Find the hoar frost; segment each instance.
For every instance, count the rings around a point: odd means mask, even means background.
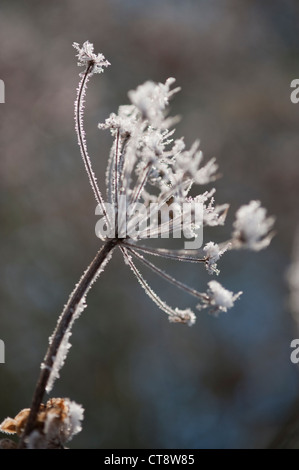
[[[236,213],[236,218],[234,225],[235,230],[233,234],[235,243],[252,250],[258,251],[266,247],[270,244],[273,234],[270,230],[272,229],[274,222],[274,217],[266,217],[266,209],[262,207],[260,201],[252,201],[247,205],[241,206]]]
[[[93,44],[87,41],[81,46],[77,43],[72,44],[77,52],[78,65],[85,68],[78,87],[75,105],[75,125],[80,151],[93,192],[107,229],[101,238],[105,243],[85,272],[72,294],[58,322],[56,329],[50,339],[50,346],[42,366],[41,377],[45,384],[41,391],[37,385],[34,397],[36,408],[22,410],[14,419],[8,418],[0,425],[0,431],[21,435],[28,448],[62,448],[67,441],[80,430],[83,413],[82,407],[67,399],[50,399],[45,406],[40,403],[45,390],[50,391],[66,358],[70,345],[69,341],[73,324],[85,307],[85,298],[91,287],[105,267],[116,247],[120,248],[125,262],[134,274],[146,293],[157,306],[168,315],[170,322],[194,325],[196,318],[195,313],[188,307],[184,309],[169,306],[149,285],[135,264],[136,261],[176,287],[196,298],[198,311],[207,308],[212,315],[224,312],[233,307],[241,292],[235,294],[225,288],[217,281],[211,280],[203,292],[191,287],[171,276],[147,258],[156,257],[204,265],[209,274],[219,274],[217,263],[226,251],[243,248],[257,251],[268,246],[273,236],[274,217],[266,217],[266,211],[259,201],[253,201],[237,210],[231,239],[219,244],[212,241],[207,242],[203,249],[175,250],[143,245],[139,241],[159,237],[182,229],[194,237],[199,233],[195,207],[200,204],[202,208],[202,226],[216,227],[224,224],[229,206],[226,202],[219,205],[215,203],[215,188],[201,188],[196,196],[191,196],[191,190],[194,186],[201,187],[214,182],[219,176],[215,157],[205,163],[198,139],[187,149],[183,137],[175,138],[173,126],[179,118],[167,117],[167,107],[170,100],[181,88],[173,88],[175,78],[168,78],[165,83],[146,82],[128,93],[130,103],[119,107],[118,112],[110,114],[104,122],[99,124],[100,130],[110,130],[113,140],[106,172],[106,194],[108,203],[113,207],[114,215],[107,210],[91,164],[84,129],[84,104],[87,87],[90,77],[101,72],[110,65],[102,54],[95,54]],[[136,223],[136,208],[140,202],[145,209],[143,218],[147,225],[131,236],[122,237],[123,219],[131,229]],[[118,221],[117,234],[112,232],[112,216],[120,213],[124,217]],[[188,217],[182,209],[184,205],[189,208]],[[158,217],[159,213],[168,215],[168,220]],[[168,209],[171,204],[173,209],[171,217]]]
[[[78,434],[82,429],[81,423],[84,415],[84,410],[81,405],[66,398],[51,398],[45,405],[41,404],[37,417],[36,427],[26,439],[27,449],[48,449],[63,448],[66,443],[72,439],[74,435]],[[6,418],[0,425],[0,430],[5,433],[10,434],[16,434],[20,437],[24,431],[27,420],[29,415],[30,409],[23,409],[13,418]]]
[[[118,224],[116,234],[112,220],[114,215],[106,211],[102,195],[93,174],[85,142],[78,140],[84,161],[88,163],[88,174],[96,196],[107,232],[100,235],[105,242],[114,237],[118,238],[118,245],[123,254],[125,262],[131,269],[148,296],[167,314],[171,322],[179,322],[191,325],[195,322],[195,313],[189,308],[182,310],[171,307],[153,291],[135,264],[135,260],[150,269],[162,278],[200,300],[197,309],[209,308],[211,313],[226,311],[234,305],[234,302],[242,293],[234,294],[215,281],[209,282],[206,292],[200,292],[175,279],[152,263],[146,256],[164,257],[192,263],[203,263],[210,275],[219,273],[217,263],[226,251],[233,249],[246,248],[258,250],[268,245],[271,238],[269,232],[273,225],[273,218],[265,218],[266,211],[257,200],[238,209],[232,239],[220,245],[212,241],[208,242],[203,249],[193,250],[175,250],[154,248],[142,245],[139,241],[155,237],[163,237],[171,229],[175,232],[183,229],[183,233],[196,237],[198,227],[193,207],[197,204],[201,204],[203,208],[203,226],[213,227],[224,224],[229,204],[215,205],[215,188],[204,190],[195,196],[189,195],[193,185],[204,186],[213,182],[219,177],[217,164],[214,157],[205,163],[198,139],[188,150],[182,137],[174,138],[175,130],[170,128],[177,122],[177,118],[167,117],[167,107],[171,98],[179,91],[180,87],[172,88],[176,80],[172,76],[164,83],[146,82],[128,93],[130,104],[120,106],[117,113],[112,113],[104,122],[98,125],[101,130],[110,129],[113,140],[106,173],[106,191],[108,202],[116,213],[125,214],[124,219],[131,231],[122,238],[123,231],[122,220]],[[101,54],[95,56],[91,43],[84,43],[82,47],[75,44],[80,65],[85,65],[87,79],[92,63],[108,64]],[[83,76],[76,103],[76,111],[80,118],[82,134],[84,135],[83,125],[84,109],[79,97],[85,94],[85,81]],[[134,208],[141,202],[146,211],[142,215],[143,224],[138,231],[131,230],[136,226],[137,217]],[[171,202],[173,213],[171,220],[157,222],[157,213],[167,213],[167,207]],[[181,208],[184,204],[190,207],[190,217],[186,218]]]

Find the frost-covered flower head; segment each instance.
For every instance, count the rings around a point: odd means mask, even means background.
[[[236,213],[236,218],[234,225],[235,230],[233,236],[236,244],[242,247],[248,248],[252,250],[258,251],[268,246],[270,243],[273,236],[273,232],[271,232],[274,222],[274,217],[266,217],[266,209],[262,207],[260,201],[252,201],[247,205],[241,206]]]
[[[241,296],[242,292],[236,294],[224,288],[219,282],[213,280],[208,283],[208,294],[205,306],[201,304],[198,307],[199,309],[207,307],[211,307],[211,313],[216,314],[222,311],[225,312],[230,308],[233,307],[235,301]]]
[[[93,172],[87,150],[83,125],[83,108],[86,85],[90,75],[108,64],[102,54],[94,55],[92,44],[85,42],[81,49],[77,42],[74,46],[78,52],[79,65],[85,65],[86,69],[79,86],[75,110],[76,127],[80,149],[85,165],[98,205],[98,214],[104,215],[99,236],[105,241],[114,239],[122,252],[125,260],[151,299],[164,311],[168,314],[170,321],[194,324],[196,314],[189,308],[182,310],[168,306],[150,287],[136,266],[136,261],[149,268],[158,275],[199,300],[198,309],[209,307],[212,313],[228,310],[239,297],[241,293],[235,294],[225,289],[216,281],[209,282],[207,292],[201,292],[192,288],[177,280],[159,268],[147,258],[157,256],[185,262],[202,263],[210,274],[219,273],[217,262],[226,250],[245,246],[254,250],[264,248],[269,242],[268,233],[273,224],[273,218],[265,219],[265,209],[261,208],[259,202],[252,202],[238,211],[233,239],[220,245],[211,241],[207,243],[203,249],[187,250],[175,250],[155,248],[140,244],[140,240],[165,236],[171,229],[174,233],[182,230],[190,236],[197,236],[199,225],[197,220],[195,207],[200,204],[202,208],[201,225],[206,226],[215,226],[224,224],[229,204],[215,205],[215,189],[201,188],[197,196],[190,196],[190,190],[195,185],[201,187],[214,181],[218,176],[218,167],[214,158],[205,163],[197,140],[189,149],[185,147],[184,138],[175,138],[173,127],[178,118],[169,118],[166,111],[170,100],[180,89],[172,87],[176,79],[170,78],[164,83],[156,83],[148,81],[128,93],[130,104],[120,106],[117,113],[113,113],[102,123],[98,125],[100,129],[109,129],[113,138],[113,142],[106,172],[106,196],[109,204],[105,203]],[[184,205],[190,209],[188,220],[182,209]],[[141,217],[139,211],[141,204],[143,212]],[[133,231],[137,223],[139,230]],[[161,217],[166,212],[166,219]],[[171,215],[169,209],[170,204],[172,209]]]
[[[97,54],[94,53],[94,48],[92,44],[87,41],[83,43],[82,48],[80,48],[79,44],[74,41],[73,46],[78,52],[77,56],[78,58],[78,66],[83,66],[89,68],[89,74],[94,73],[99,73],[103,72],[103,67],[109,66],[110,64],[101,53]]]

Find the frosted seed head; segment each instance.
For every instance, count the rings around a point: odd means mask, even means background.
[[[103,54],[99,53],[100,54],[94,54],[94,48],[93,44],[88,41],[83,43],[82,47],[76,42],[73,43],[73,47],[78,51],[77,55],[78,61],[77,65],[86,67],[91,66],[90,74],[99,73],[103,72],[103,67],[107,67],[107,66],[111,65],[105,58]]]
[[[213,280],[208,283],[208,289],[206,293],[203,297],[202,303],[198,304],[197,307],[200,310],[205,308],[209,308],[211,314],[217,315],[221,312],[225,312],[234,306],[234,302],[241,296],[242,292],[239,292],[236,294],[226,289],[217,281]]]
[[[274,233],[269,231],[271,231],[275,220],[274,217],[266,217],[266,209],[262,207],[260,201],[251,201],[249,204],[241,206],[236,213],[236,219],[234,223],[234,231],[233,233],[234,247],[239,248],[246,248],[257,251],[267,247],[270,243]]]
[[[191,326],[195,324],[196,318],[195,314],[190,309],[182,310],[181,310],[177,308],[175,310],[176,314],[174,315],[170,315],[168,320],[172,323],[184,323],[189,325],[187,326]]]

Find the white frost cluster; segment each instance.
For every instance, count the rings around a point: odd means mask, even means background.
[[[214,157],[203,166],[202,167],[203,153],[199,149],[199,141],[195,141],[193,145],[189,151],[183,152],[184,147],[180,149],[177,155],[176,154],[177,170],[181,169],[185,174],[190,176],[194,181],[195,184],[205,185],[213,181],[217,178],[217,174],[218,166]]]
[[[266,209],[262,207],[260,201],[252,201],[247,205],[241,206],[236,213],[236,218],[234,225],[235,230],[233,233],[233,237],[237,246],[248,248],[252,250],[258,251],[268,246],[274,234],[269,231],[272,230],[275,218],[271,217],[266,217]]]
[[[101,53],[97,54],[94,53],[94,45],[87,41],[82,44],[82,49],[79,44],[75,42],[73,43],[73,47],[77,50],[78,66],[82,66],[86,67],[91,66],[90,73],[99,73],[103,72],[103,67],[109,66],[110,64]]]
[[[62,449],[66,443],[72,439],[74,435],[78,434],[82,429],[81,423],[84,416],[84,410],[81,405],[67,398],[50,398],[47,403],[40,405],[37,415],[35,427],[31,433],[25,439],[26,449]],[[5,433],[10,434],[16,434],[22,437],[30,412],[30,408],[21,410],[14,418],[6,418],[0,425],[0,430]]]
[[[82,406],[73,401],[71,401],[67,398],[61,399],[55,398],[49,400],[45,408],[45,411],[41,411],[39,415],[38,420],[40,423],[39,429],[35,429],[26,439],[26,447],[29,449],[45,449],[64,448],[65,444],[83,429],[81,423],[84,416],[84,410]]]
[[[217,262],[223,254],[231,245],[230,243],[226,244],[221,250],[219,246],[219,245],[213,242],[208,242],[205,246],[203,250],[205,252],[206,262],[206,266],[209,273],[210,274],[219,274],[220,271],[217,268]]]
[[[228,309],[233,307],[235,301],[241,296],[242,292],[239,292],[236,294],[224,288],[219,282],[213,280],[208,283],[207,297],[205,301],[206,306],[211,307],[211,313],[216,314],[220,312],[226,312]],[[200,309],[204,307],[200,304],[198,307]]]
[[[69,439],[80,432],[81,432],[82,428],[82,423],[84,416],[84,410],[82,406],[77,403],[73,401],[68,401],[68,409],[69,407],[68,416],[67,431],[69,436],[68,440]]]
[[[138,86],[136,90],[132,90],[128,92],[129,99],[136,108],[140,111],[142,118],[148,120],[148,123],[154,127],[167,126],[164,117],[164,112],[166,107],[169,103],[169,99],[181,89],[178,87],[172,90],[170,88],[176,80],[173,78],[168,78],[164,84],[162,83],[157,84],[151,81],[147,81],[142,85]]]
[[[84,415],[84,410],[82,406],[73,401],[71,401],[67,398],[63,400],[63,411],[57,407],[51,409],[54,411],[47,413],[43,429],[43,433],[47,439],[51,440],[54,436],[58,435],[62,436],[63,443],[65,443],[72,439],[73,436],[79,433],[82,429],[81,423],[83,419]]]
[[[189,325],[187,326],[192,326],[195,322],[196,321],[196,317],[194,313],[191,309],[182,310],[178,309],[175,310],[176,314],[177,315],[172,315],[169,317],[169,321],[175,323],[186,323]]]

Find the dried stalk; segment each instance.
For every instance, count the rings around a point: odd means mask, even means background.
[[[42,368],[34,392],[29,416],[21,439],[19,445],[20,448],[26,448],[26,438],[35,428],[38,411],[42,402],[55,359],[59,348],[62,342],[70,324],[76,312],[77,307],[84,298],[99,274],[100,268],[107,259],[108,256],[118,243],[118,239],[111,239],[105,243],[86,270],[70,297],[64,309],[52,336],[52,339],[44,360]]]

